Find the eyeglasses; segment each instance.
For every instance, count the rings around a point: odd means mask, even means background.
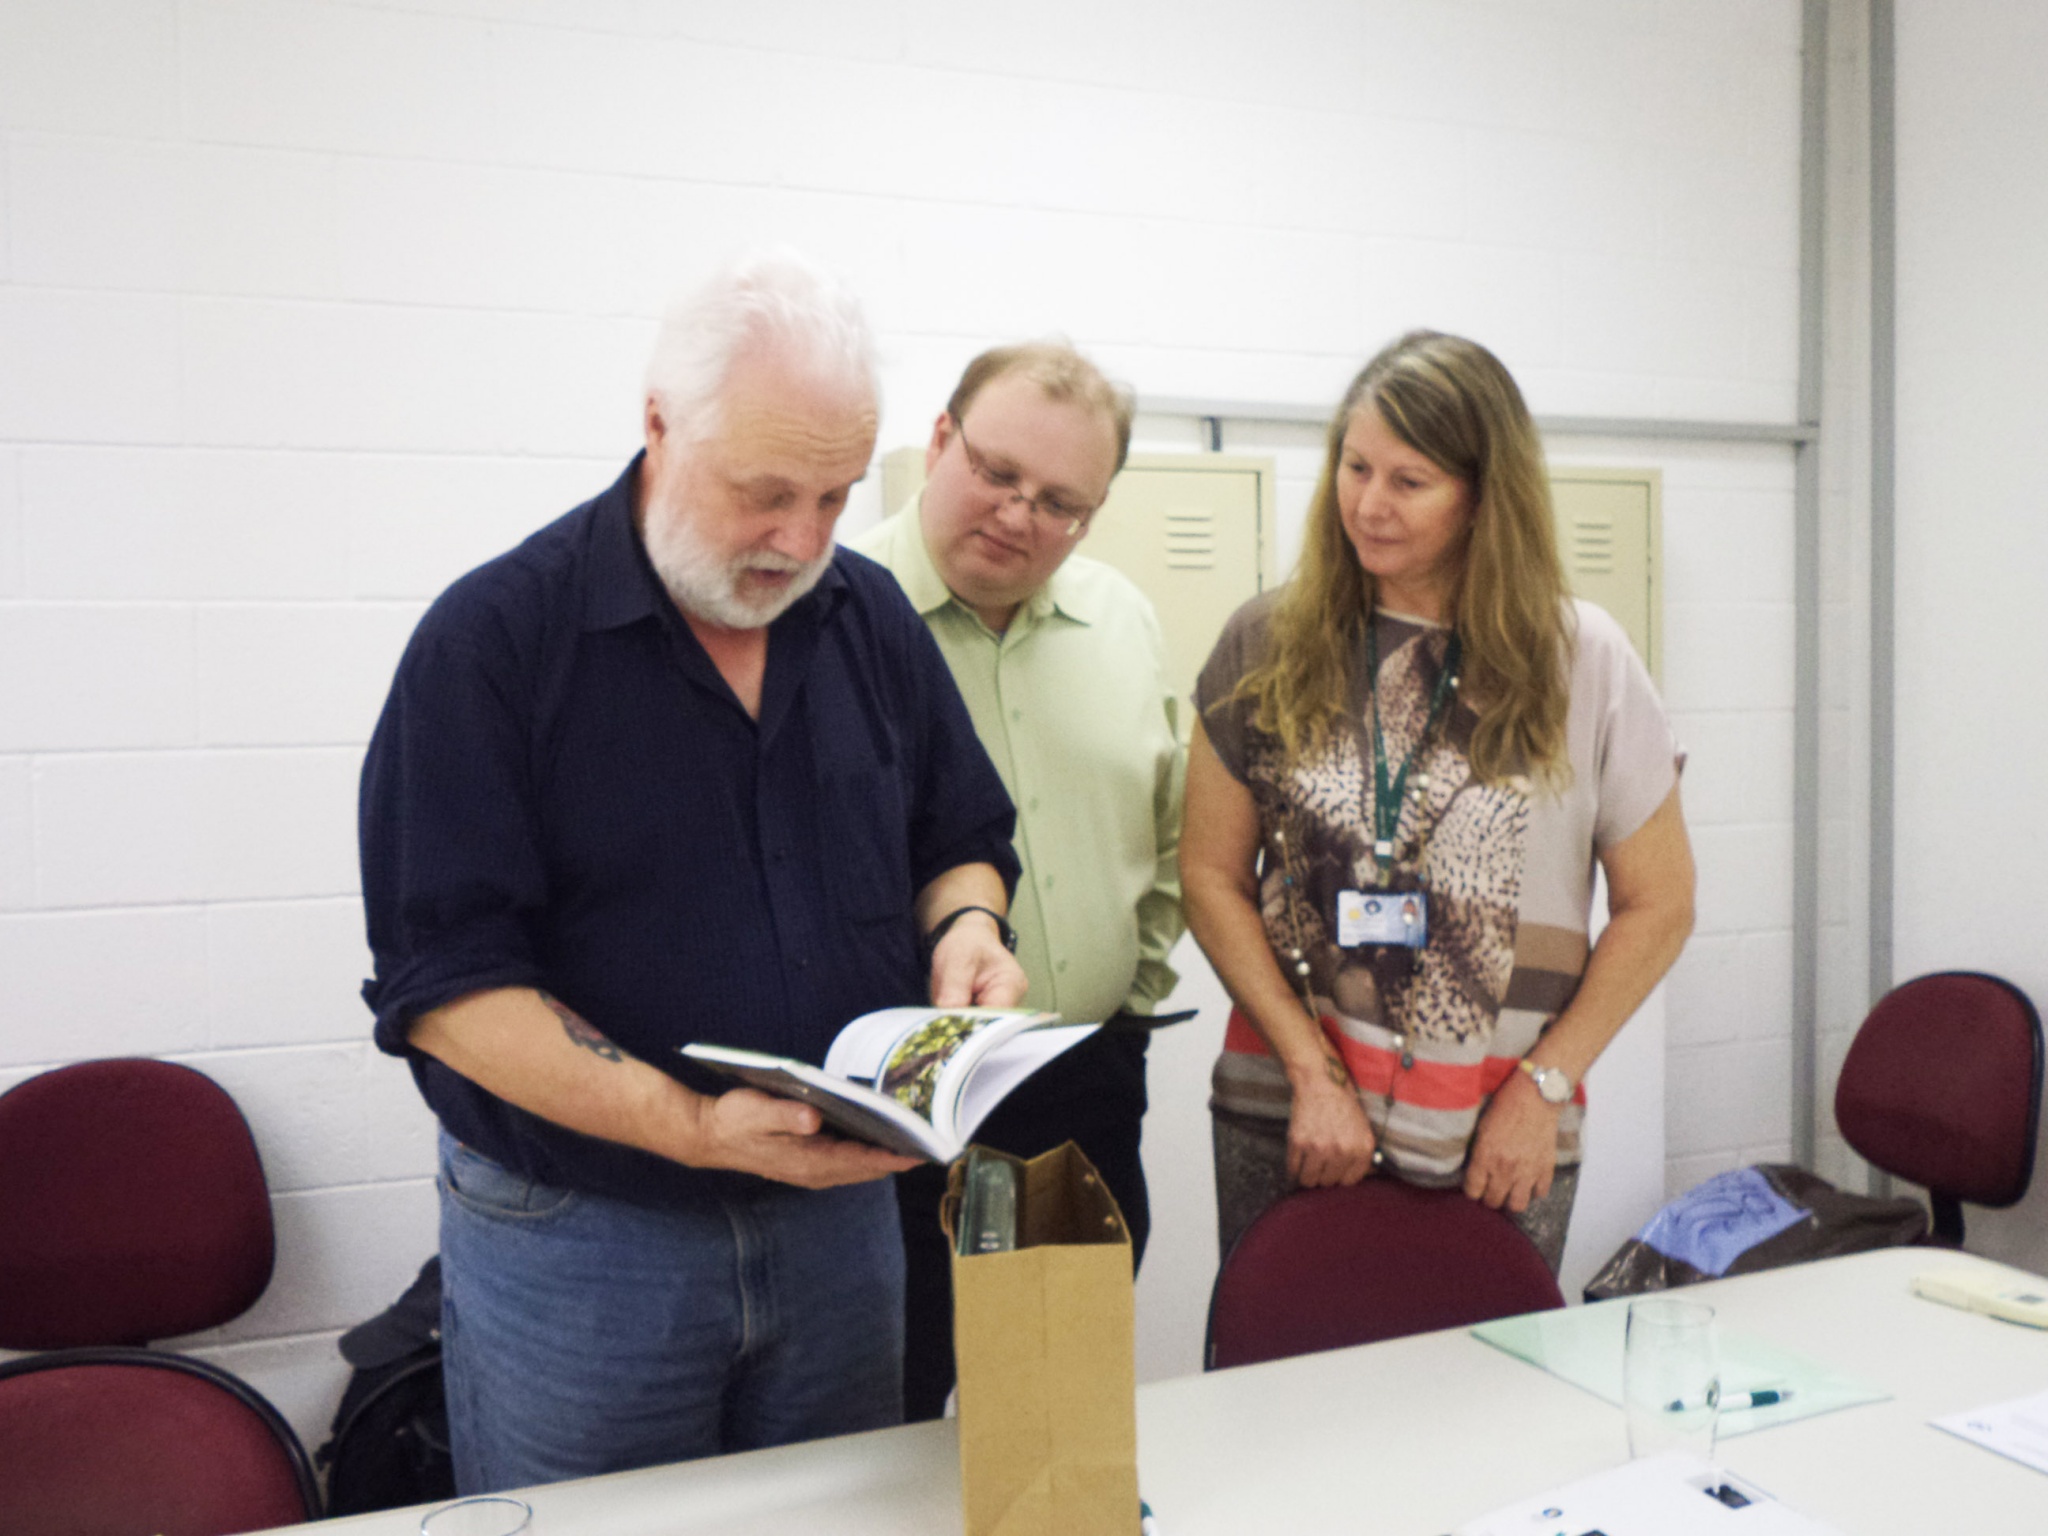
[[[1071,538],[1077,538],[1099,506],[1076,506],[1059,495],[1043,491],[1028,497],[1022,489],[1022,478],[1016,471],[995,467],[971,444],[959,419],[954,416],[953,426],[971,472],[985,487],[1001,496],[1006,504],[1011,499],[1021,500],[1039,526]]]

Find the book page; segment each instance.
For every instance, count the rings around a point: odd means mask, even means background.
[[[874,1086],[881,1077],[890,1055],[921,1025],[939,1016],[941,1011],[925,1007],[900,1007],[879,1010],[856,1018],[843,1027],[833,1041],[823,1063],[825,1070],[836,1075]]]
[[[962,1073],[971,1070],[972,1063],[1003,1038],[1054,1016],[1011,1009],[977,1009],[896,1008],[865,1015],[844,1027],[825,1058],[826,1071],[868,1085],[943,1129],[934,1113],[942,1069]],[[944,1098],[949,1101],[955,1091],[949,1088]]]
[[[1094,1023],[1034,1027],[997,1042],[959,1081],[958,1095],[948,1107],[947,1121],[954,1138],[963,1146],[972,1139],[977,1127],[1012,1090],[1045,1065],[1099,1029]]]
[[[962,1103],[985,1063],[993,1054],[1027,1032],[1058,1022],[1058,1015],[1048,1013],[1032,1014],[1013,1011],[1009,1017],[988,1021],[964,1040],[938,1064],[932,1080],[932,1095],[925,1111],[937,1132],[965,1148],[967,1127],[961,1118]]]

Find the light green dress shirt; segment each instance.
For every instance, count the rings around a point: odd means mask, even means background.
[[[1158,621],[1149,599],[1121,572],[1077,553],[1069,557],[999,636],[948,590],[929,556],[914,499],[907,509],[847,542],[892,571],[933,634],[1019,815],[1015,846],[1023,868],[1010,915],[1030,988],[1025,1003],[1077,1022],[1097,1022],[1122,1008],[1149,1014],[1178,979],[1166,959],[1183,929],[1177,861],[1186,754]]]

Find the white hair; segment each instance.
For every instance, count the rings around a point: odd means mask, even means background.
[[[860,383],[879,402],[878,363],[873,335],[857,297],[843,281],[793,250],[782,248],[748,254],[724,268],[702,287],[672,304],[664,315],[645,374],[645,396],[661,408],[665,423],[688,441],[702,441],[717,431],[723,386],[736,360],[751,347],[780,346],[819,374]]]

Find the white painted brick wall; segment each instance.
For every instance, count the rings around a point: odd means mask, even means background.
[[[409,598],[428,602],[457,576],[517,543],[531,531],[603,489],[620,469],[623,459],[554,460],[364,454],[352,456],[336,479],[345,498],[348,553],[341,577],[350,593],[364,599]]]
[[[1499,349],[1543,413],[1789,418],[1794,378],[1797,8],[1784,0],[1284,3],[1054,0],[1026,9],[911,0],[782,0],[750,6],[554,0],[9,0],[0,17],[0,973],[19,1005],[0,1045],[0,1086],[55,1061],[130,1051],[181,1057],[227,1081],[249,1112],[279,1194],[279,1277],[258,1310],[202,1347],[259,1380],[316,1441],[341,1383],[332,1336],[394,1297],[434,1245],[430,1125],[401,1066],[367,1047],[352,818],[361,744],[412,616],[451,578],[607,484],[636,442],[641,358],[662,300],[742,247],[790,241],[850,274],[884,332],[886,443],[921,440],[965,356],[990,340],[1060,329],[1148,393],[1327,402],[1377,343],[1415,323],[1466,329]],[[1783,1140],[1789,824],[1790,479],[1783,455],[1675,444],[1561,444],[1579,458],[1665,467],[1670,699],[1695,753],[1688,780],[1705,873],[1702,940],[1670,985],[1673,1063],[1716,1067],[1716,1100],[1673,1099],[1671,1180]],[[1283,549],[1292,553],[1319,452],[1314,429],[1230,424],[1227,445],[1278,459]],[[1193,447],[1192,424],[1147,418],[1146,441]],[[1204,1180],[1205,1152],[1161,1164]],[[870,483],[848,520],[879,515]]]
[[[0,757],[0,912],[20,910],[33,904],[32,822],[29,760],[24,757]]]
[[[396,663],[423,609],[421,604],[278,604],[202,607],[198,613],[198,735],[208,745],[254,746],[365,742],[373,730]]]
[[[2048,958],[2040,938],[2042,852],[2048,841],[2039,770],[2048,742],[2042,671],[2048,627],[2039,592],[2048,546],[2040,511],[2048,486],[2038,449],[2036,361],[2048,346],[2048,296],[2032,278],[2048,258],[2048,200],[2041,147],[2048,141],[2048,102],[2039,90],[2038,63],[2048,49],[2048,18],[2039,9],[1965,0],[1949,6],[1906,0],[1897,5],[1899,257],[1897,492],[1896,977],[1963,967],[2000,973],[2048,1007]],[[2048,1269],[2048,1183],[2037,1170],[2029,1196],[2010,1211],[1969,1213],[1971,1247],[2033,1271]]]
[[[87,446],[26,448],[20,455],[27,583],[38,597],[50,600],[180,600],[237,599],[305,600],[348,597],[348,528],[343,491],[352,457],[302,453]]]
[[[0,47],[0,123],[10,129],[31,128],[138,137],[171,137],[178,131],[177,6],[169,0],[19,0],[6,8],[4,47]]]
[[[339,894],[357,889],[353,804],[360,747],[295,750],[55,755],[39,760],[34,780],[35,852],[38,903],[58,907]]]
[[[0,1065],[58,1062],[79,1057],[136,1054],[166,1055],[198,1049],[207,1042],[205,915],[197,906],[165,906],[139,910],[18,912],[0,918],[0,972],[23,1002],[0,1041]]]
[[[182,388],[179,315],[176,299],[158,294],[116,294],[51,288],[32,290],[10,285],[0,289],[0,354],[8,363],[0,372],[0,437],[11,442],[73,442],[174,443],[182,440],[179,402]],[[17,221],[8,233],[17,250],[27,237]]]
[[[0,752],[76,748],[157,748],[192,744],[194,688],[193,615],[189,607],[152,604],[124,606],[73,604],[12,603],[0,612]]]
[[[0,451],[0,598],[17,598],[22,590],[23,550],[23,522],[21,510],[21,489],[20,455],[12,450]],[[0,243],[4,243],[4,227],[0,227]]]
[[[362,1039],[364,1010],[356,989],[370,967],[360,904],[353,895],[325,899],[212,904],[206,908],[207,1042],[217,1048],[286,1046]]]

